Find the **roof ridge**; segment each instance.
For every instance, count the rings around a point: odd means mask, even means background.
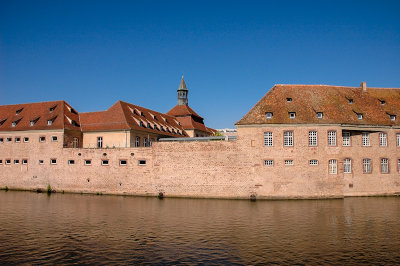
[[[36,104],[53,103],[56,102],[66,102],[63,100],[56,100],[54,101],[46,101],[40,102],[26,103],[14,104],[0,105],[1,106],[3,107],[8,106],[25,105]]]

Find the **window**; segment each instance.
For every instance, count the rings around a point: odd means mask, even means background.
[[[57,136],[52,136],[52,141],[55,142],[59,139],[58,138]]]
[[[400,159],[398,159],[398,171],[400,174]]]
[[[344,173],[351,173],[351,159],[349,158],[345,158],[344,161]]]
[[[333,159],[329,160],[329,174],[337,174],[337,161],[338,160]]]
[[[22,162],[23,165],[27,165],[28,164],[28,160],[27,159],[23,159]]]
[[[140,147],[140,137],[136,137],[135,146],[136,147]]]
[[[144,127],[144,125],[142,121],[140,121],[140,125],[139,123],[140,127]]]
[[[52,112],[56,109],[57,105],[54,106],[50,108],[49,107],[49,112]]]
[[[22,112],[23,108],[21,108],[16,111],[16,115],[18,115]]]
[[[328,145],[331,146],[336,146],[336,131],[328,131]]]
[[[267,120],[268,119],[272,119],[273,115],[273,113],[271,112],[267,112],[266,115]]]
[[[309,131],[309,146],[317,146],[317,131]]]
[[[84,165],[91,165],[91,160],[87,159],[85,160],[84,161]]]
[[[146,165],[146,160],[139,160],[138,163],[140,165]]]
[[[79,139],[75,137],[73,139],[73,148],[78,148],[79,146]]]
[[[379,135],[379,140],[381,148],[382,147],[386,147],[387,145],[387,134],[383,132],[382,131]]]
[[[370,146],[370,134],[367,132],[363,132],[362,135],[362,146]]]
[[[5,164],[10,165],[11,164],[11,160],[10,159],[6,159],[5,162]]]
[[[322,119],[323,117],[323,113],[321,112],[317,112],[317,118]]]
[[[4,138],[0,138],[0,143],[3,143],[4,142]]]
[[[391,121],[395,121],[396,119],[396,115],[390,115],[390,117]]]
[[[24,137],[23,140],[25,143],[28,142],[29,142],[29,137]]]
[[[142,146],[147,147],[148,145],[148,139],[146,138],[143,139],[143,143],[144,145]]]
[[[357,118],[360,120],[364,119],[363,118],[363,114],[359,113],[358,115],[357,113]]]
[[[343,146],[351,146],[350,132],[342,132],[343,142]]]
[[[292,102],[292,98],[286,98],[287,103],[288,102]]]
[[[109,160],[102,160],[102,165],[106,166],[109,165]]]
[[[39,160],[39,164],[42,165],[44,164],[44,161],[43,160]]]
[[[152,128],[150,123],[147,123],[147,128]]]
[[[389,160],[386,158],[382,158],[381,161],[381,173],[389,173]]]
[[[272,160],[264,160],[264,166],[273,166],[274,165],[274,161]]]
[[[19,137],[15,137],[15,142],[17,143],[21,142],[21,138]]]
[[[381,105],[385,105],[386,103],[386,101],[384,100],[379,99],[379,100],[381,103]]]
[[[397,133],[396,136],[397,143],[397,147],[400,147],[400,133]]]
[[[363,159],[363,173],[370,173],[372,172],[371,159]]]
[[[0,160],[0,165],[3,164],[3,160]]]
[[[40,142],[45,142],[46,138],[43,136],[42,135],[39,139]]]
[[[56,159],[52,158],[54,159],[50,159],[50,164],[54,165],[58,163],[57,162]]]
[[[7,140],[7,142],[12,142],[12,138],[10,137],[8,137]]]
[[[17,121],[13,121],[11,125],[13,127],[15,127],[17,123],[15,122]]]
[[[264,132],[264,146],[273,146],[273,133],[271,132]]]
[[[293,161],[294,160],[285,160],[284,162],[285,166],[292,166],[294,164]]]
[[[19,160],[17,159],[15,159],[14,162],[14,164],[19,164]]]
[[[48,126],[52,125],[53,121],[52,120],[48,120],[47,123]]]
[[[74,165],[75,163],[75,161],[73,160],[68,160],[68,164],[70,165]]]
[[[126,166],[127,164],[127,160],[120,160],[120,166]]]
[[[285,131],[284,134],[284,146],[293,146],[293,131]]]
[[[318,165],[319,162],[317,161],[319,160],[313,159],[309,161],[309,165]]]
[[[103,138],[101,137],[97,137],[97,148],[102,148],[103,146]]]
[[[296,113],[294,112],[289,112],[289,117],[290,119],[294,119],[296,117]]]
[[[0,126],[2,126],[5,122],[7,119],[2,119],[4,120],[0,120]]]

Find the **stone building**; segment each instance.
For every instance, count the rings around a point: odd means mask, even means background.
[[[83,113],[80,114],[81,125],[83,136],[83,147],[88,148],[109,148],[146,147],[150,147],[152,143],[160,138],[177,137],[187,137],[188,135],[179,123],[174,117],[122,101],[118,101],[106,111]]]
[[[400,191],[400,120],[400,88],[367,88],[365,81],[360,87],[348,87],[317,85],[276,85],[240,120],[236,124],[238,131],[238,139],[246,142],[254,154],[253,160],[263,166],[263,176],[268,179],[278,181],[283,190],[293,190],[298,182],[309,180],[309,190],[324,192],[335,187],[345,195],[362,195],[374,191]]]
[[[206,137],[214,135],[216,132],[216,130],[206,127],[204,123],[204,119],[199,115],[191,108],[189,107],[188,102],[188,95],[189,91],[184,80],[183,75],[180,84],[177,91],[178,100],[176,106],[167,112],[168,115],[173,116],[178,120],[186,132],[190,137]]]

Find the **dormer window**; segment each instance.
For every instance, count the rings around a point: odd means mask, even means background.
[[[395,121],[396,119],[396,115],[390,115],[390,117],[391,121]]]
[[[147,128],[152,128],[150,123],[147,123]]]
[[[22,112],[23,108],[21,108],[16,111],[16,115],[18,115]]]
[[[317,118],[322,119],[323,117],[323,112],[317,112]]]
[[[286,98],[286,100],[288,103],[292,102],[292,98]]]
[[[55,116],[54,118],[47,120],[47,124],[48,126],[52,125],[54,121],[56,118]]]
[[[180,130],[178,128],[177,133],[178,134],[180,134]]]
[[[175,129],[173,127],[172,129],[172,133],[175,133]]]
[[[289,117],[290,119],[294,119],[296,116],[296,112],[289,112]]]
[[[144,116],[144,113],[142,112],[141,111],[141,116],[145,117]]]
[[[353,104],[354,103],[353,99],[348,99],[349,104]]]
[[[163,126],[160,126],[161,131],[165,131]]]
[[[363,119],[363,114],[362,113],[358,113],[357,116],[358,119],[361,120]]]
[[[79,127],[79,125],[75,120],[71,120],[71,125]]]
[[[144,125],[142,121],[140,121],[140,125],[139,123],[140,127],[144,127]]]
[[[154,125],[154,129],[159,130],[157,125]]]
[[[12,127],[14,127],[19,123],[22,118],[20,119],[19,119],[15,121],[14,120],[11,124]]]
[[[57,105],[53,106],[50,108],[49,109],[50,112],[52,112],[56,109]],[[69,107],[68,109],[70,110]]]
[[[273,115],[273,113],[271,112],[267,112],[266,115],[266,119],[272,119]]]
[[[136,110],[135,108],[133,111],[133,114],[138,115],[137,111]]]
[[[0,121],[0,126],[4,124],[7,119],[4,119]]]
[[[30,126],[34,126],[39,119],[39,117],[35,119],[30,121]]]
[[[381,105],[385,105],[386,103],[386,101],[384,100],[379,99],[379,100],[381,103]]]
[[[154,115],[153,117],[155,120],[159,120],[156,118],[158,117]]]

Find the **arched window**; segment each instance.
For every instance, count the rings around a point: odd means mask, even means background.
[[[145,138],[143,140],[144,147],[147,147],[148,145],[148,140],[149,139]]]

